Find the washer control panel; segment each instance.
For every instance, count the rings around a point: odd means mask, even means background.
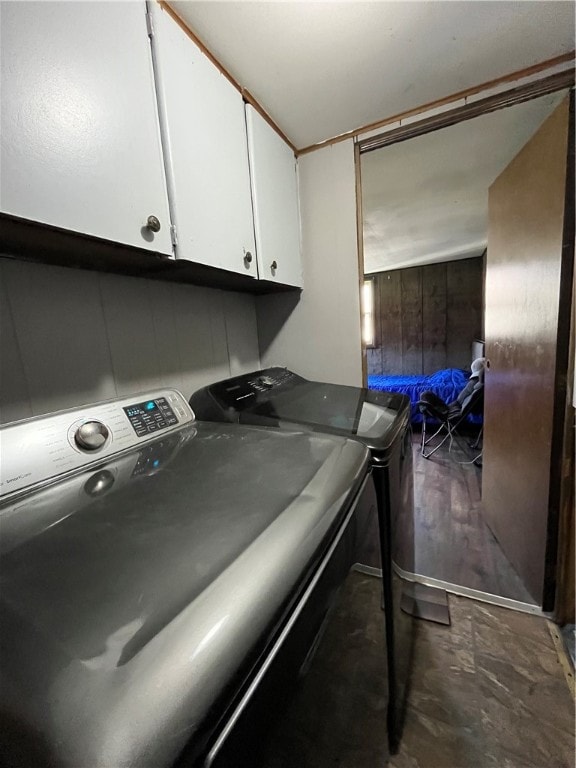
[[[259,372],[257,375],[247,379],[247,385],[257,392],[264,392],[279,387],[292,381],[298,377],[286,368],[273,368]]]
[[[156,399],[152,399],[136,404],[124,407],[124,411],[128,417],[137,435],[141,437],[151,433],[168,427],[178,423],[178,420],[171,406],[165,397],[161,397]]]
[[[164,433],[170,432],[194,421],[194,414],[182,394],[176,390],[162,390],[68,410],[9,424],[0,429],[0,496],[8,495],[51,480],[64,474],[108,459],[118,453],[131,449]]]
[[[266,400],[278,390],[303,381],[301,377],[285,368],[275,367],[243,375],[211,385],[200,392],[209,392],[221,407],[243,410],[254,405],[256,401]],[[190,399],[193,406],[196,394]]]

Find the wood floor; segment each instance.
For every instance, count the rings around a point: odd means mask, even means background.
[[[420,455],[420,434],[415,432],[413,444],[415,515],[414,572],[420,575],[526,603],[536,604],[536,600],[527,591],[485,522],[482,513],[481,486],[481,468],[470,462],[479,452],[469,447],[467,439],[454,440],[450,451],[448,441],[428,460]]]

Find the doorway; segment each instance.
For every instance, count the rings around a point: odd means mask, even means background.
[[[420,360],[420,369],[411,373],[425,378],[437,373],[438,346],[472,349],[473,338],[463,339],[461,330],[442,319],[436,320],[435,334],[413,333],[415,326],[423,321],[423,302],[419,314],[403,285],[409,285],[408,273],[432,265],[438,270],[458,261],[481,259],[487,247],[487,271],[482,270],[482,339],[485,321],[492,330],[494,317],[506,309],[495,305],[494,281],[506,292],[506,262],[491,261],[488,206],[490,187],[566,99],[565,92],[552,94],[361,154],[360,161],[365,277],[388,282],[400,273],[400,307],[391,314],[408,330],[400,341],[390,336],[390,306],[380,291],[374,303],[374,319],[381,324],[375,339],[380,346],[376,355],[374,345],[366,351],[368,374],[375,375],[375,365],[383,377],[405,374],[409,366]],[[502,369],[502,341],[495,337],[489,339],[485,357],[496,362],[487,378],[488,405],[483,418],[491,436],[482,457],[483,468],[478,466],[465,439],[448,443],[429,460],[423,459],[415,440],[416,578],[432,586],[451,586],[449,590],[535,612],[543,607],[544,586],[523,565],[534,550],[534,542],[549,523],[548,506],[539,504],[539,525],[522,526],[522,514],[508,515],[506,525],[501,525],[502,498],[494,499],[495,468],[504,463],[502,454],[494,446],[494,435],[501,433],[502,409],[516,414],[516,429],[520,431],[522,403],[515,401],[513,384],[516,361],[512,360],[504,404],[495,409],[493,394],[498,390]],[[515,473],[516,493],[521,485],[523,466],[508,468]],[[406,354],[399,359],[382,351],[399,346]],[[472,358],[455,360],[454,365],[468,372]],[[565,159],[568,106],[562,121]],[[503,494],[507,504],[514,508],[513,496]],[[490,477],[490,488],[483,487],[483,475]],[[541,571],[546,553],[539,551]],[[439,293],[432,294],[432,303],[438,304]],[[561,262],[561,244],[554,257]],[[564,179],[557,182],[564,192]],[[489,290],[486,296],[486,273]]]

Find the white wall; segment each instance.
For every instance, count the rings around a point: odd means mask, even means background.
[[[362,370],[359,295],[359,275],[357,249],[354,150],[351,139],[302,156],[299,160],[299,174],[304,286],[303,294],[277,294],[258,297],[256,301],[261,362],[263,366],[284,365],[307,378],[357,386],[362,385]]]
[[[178,388],[188,398],[196,388],[215,380],[259,368],[256,316],[253,296],[193,286],[22,262],[0,257],[0,419],[2,423],[65,408],[167,386]]]

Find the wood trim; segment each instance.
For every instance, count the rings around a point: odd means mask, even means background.
[[[539,63],[530,67],[511,73],[481,84],[419,106],[410,110],[405,111],[355,129],[306,147],[295,150],[298,156],[309,153],[348,139],[357,137],[364,133],[382,128],[395,122],[414,116],[459,100],[464,99],[495,87],[504,83],[511,82],[536,74],[545,70],[574,60],[576,51],[570,52]]]
[[[557,654],[558,660],[562,668],[571,696],[576,699],[576,690],[574,674],[574,668],[569,656],[564,640],[557,626],[547,618],[546,623],[549,631]]]
[[[362,386],[367,387],[367,354],[366,347],[362,340],[362,295],[364,275],[363,234],[362,186],[361,181],[361,162],[359,148],[356,144],[354,148],[355,178],[356,206],[356,223],[358,271],[358,281],[360,321],[361,354],[362,358]]]
[[[456,108],[395,129],[383,134],[359,142],[361,154],[376,150],[386,146],[410,139],[471,119],[481,116],[500,109],[513,106],[548,94],[573,87],[574,83],[574,73],[571,69],[542,79]]]
[[[201,39],[165,0],[156,0],[160,6],[178,25],[203,53],[218,69],[221,73],[239,92],[242,96],[245,102],[252,106],[293,151],[296,156],[298,151],[295,146],[284,133],[249,91],[241,85],[210,51],[206,45]]]
[[[553,611],[553,619],[561,624],[574,623],[575,611],[575,579],[574,568],[575,546],[574,538],[575,516],[574,500],[575,468],[575,448],[573,395],[575,340],[575,296],[574,265],[575,197],[574,183],[575,169],[575,147],[570,139],[574,134],[575,113],[574,95],[573,91],[570,95],[568,122],[568,138],[562,263],[560,281],[559,310],[557,338],[554,415],[552,441],[550,486],[543,610]]]

